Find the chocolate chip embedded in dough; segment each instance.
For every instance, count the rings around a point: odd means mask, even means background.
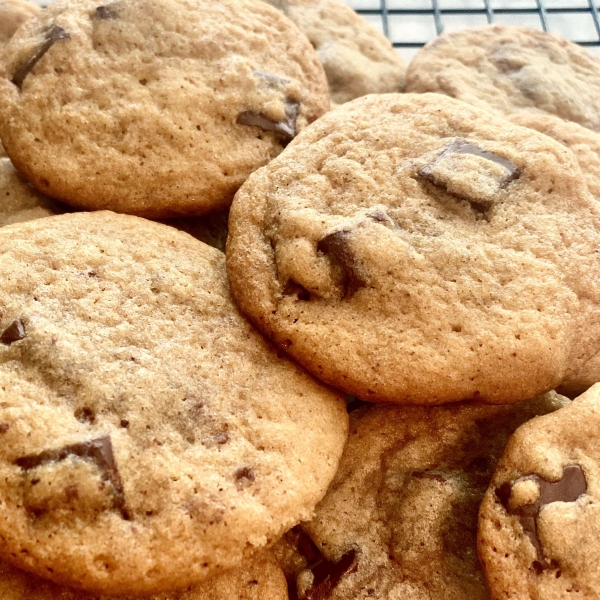
[[[93,16],[98,19],[105,20],[112,20],[118,18],[118,13],[112,5],[104,5],[96,8],[95,12]]]
[[[342,274],[342,284],[344,291],[344,298],[349,297],[361,288],[365,287],[366,282],[360,273],[357,267],[356,262],[350,248],[349,242],[352,234],[350,230],[339,230],[328,235],[321,239],[317,245],[317,250],[329,257],[332,262],[339,268]]]
[[[14,464],[27,471],[52,462],[59,462],[73,456],[94,462],[102,473],[102,478],[112,483],[114,499],[114,506],[126,520],[130,518],[125,505],[124,491],[115,460],[111,440],[109,436],[99,438],[74,444],[51,450],[45,450],[40,453],[21,457],[15,460]]]
[[[0,424],[0,434],[7,433],[10,428],[10,424],[7,422],[3,422],[1,423]]]
[[[241,125],[250,126],[257,126],[265,131],[271,131],[279,135],[285,141],[290,141],[296,136],[296,123],[299,111],[299,103],[286,100],[285,111],[285,117],[283,121],[277,122],[271,120],[261,113],[250,111],[242,112],[237,118],[236,123]]]
[[[538,559],[537,565],[531,565],[538,571],[546,569],[551,567],[551,563],[545,559],[538,535],[537,520],[540,512],[543,507],[554,502],[575,502],[579,497],[587,492],[587,483],[583,471],[579,465],[567,465],[563,470],[563,476],[558,482],[550,482],[537,475],[532,475],[502,484],[496,491],[496,495],[507,512],[518,517],[524,532],[529,538],[535,548]],[[535,481],[539,488],[539,497],[534,503],[528,504],[512,509],[509,504],[512,488],[516,483],[525,480]]]
[[[236,485],[239,491],[243,490],[247,485],[255,481],[255,473],[251,467],[244,466],[237,469],[235,473]]]
[[[0,342],[6,345],[9,345],[13,343],[21,340],[27,337],[25,326],[21,319],[17,319],[7,327],[4,331],[0,336]]]
[[[21,66],[17,70],[13,76],[12,83],[20,89],[25,79],[35,66],[56,42],[60,40],[69,39],[71,35],[65,30],[56,24],[52,24],[43,31],[44,39],[42,44],[35,49]]]

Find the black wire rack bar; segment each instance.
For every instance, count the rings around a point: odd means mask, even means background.
[[[431,16],[436,34],[444,33],[445,27],[445,18],[449,16],[477,16],[484,17],[487,23],[495,23],[497,17],[508,15],[536,15],[539,19],[539,29],[552,32],[549,22],[549,18],[577,15],[584,17],[588,16],[592,25],[589,29],[595,31],[595,39],[577,39],[577,33],[571,36],[572,41],[584,46],[600,48],[600,17],[598,5],[592,0],[587,0],[587,6],[582,6],[580,2],[575,6],[569,6],[569,0],[565,0],[564,6],[547,6],[544,0],[535,0],[532,7],[494,8],[492,0],[481,0],[482,7],[464,8],[441,8],[439,0],[430,0],[431,8],[396,8],[390,7],[387,0],[379,0],[380,8],[356,8],[357,13],[367,16],[380,16],[383,32],[397,48],[419,48],[431,39],[407,40],[393,39],[391,23],[392,19],[399,17],[424,16]]]

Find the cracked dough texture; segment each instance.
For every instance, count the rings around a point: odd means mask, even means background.
[[[64,585],[110,594],[152,593],[192,585],[239,564],[253,550],[265,546],[302,519],[308,519],[334,476],[347,434],[347,416],[343,397],[318,383],[264,340],[237,312],[229,296],[222,253],[173,228],[134,217],[103,212],[64,215],[1,228],[0,233],[0,471],[0,556],[14,565]],[[27,334],[8,343],[5,333],[20,319]],[[105,448],[100,457],[92,452],[92,442]]]
[[[596,350],[600,336],[599,207],[589,192],[572,152],[547,137],[459,101],[438,94],[388,95],[364,97],[337,108],[300,135],[278,158],[249,178],[236,196],[230,215],[226,260],[233,295],[241,310],[268,336],[321,379],[367,401],[430,404],[475,399],[491,403],[515,402],[555,388],[567,375],[576,371]],[[466,143],[498,160],[450,150]]]
[[[265,551],[255,558],[247,559],[243,565],[189,589],[176,592],[170,592],[149,596],[101,596],[58,586],[45,580],[19,570],[5,563],[0,563],[0,597],[4,600],[212,600],[288,600],[287,585],[284,575],[276,560],[270,552]]]
[[[338,472],[327,494],[317,507],[315,519],[301,526],[328,560],[334,562],[351,549],[357,552],[357,569],[343,576],[327,600],[440,600],[487,600],[484,577],[477,560],[476,536],[478,508],[498,460],[509,437],[519,425],[537,415],[551,412],[565,405],[567,399],[552,392],[531,400],[507,406],[461,404],[443,407],[410,407],[368,406],[350,413],[350,434]],[[299,581],[297,598],[322,597],[305,595],[301,582],[306,573],[299,546],[293,547],[293,533],[285,536],[275,550],[289,579]]]
[[[419,93],[430,92],[442,93],[498,114],[506,115],[524,112],[549,113],[580,124],[596,131],[600,131],[600,58],[577,44],[541,31],[522,27],[499,25],[487,25],[460,30],[439,36],[421,49],[413,59],[407,71],[406,91]]]
[[[308,38],[315,49],[327,76],[332,101],[338,104],[372,93],[387,93],[404,91],[406,66],[388,39],[363,18],[346,5],[336,0],[265,0],[284,11]]]
[[[598,534],[600,530],[600,452],[598,442],[598,430],[600,426],[600,385],[597,384],[556,413],[537,418],[521,426],[511,438],[499,462],[480,509],[478,539],[480,557],[492,600],[557,600],[567,598],[593,600],[597,598],[600,586]],[[537,518],[537,534],[544,560],[550,564],[549,568],[535,568],[534,561],[540,558],[530,538],[524,533],[519,517],[508,513],[497,494],[503,484],[511,484],[520,479],[538,476],[549,482],[558,482],[564,475],[564,466],[577,465],[581,468],[586,484],[586,491],[576,499],[546,503],[541,509]],[[513,484],[510,502],[521,501],[515,494]]]
[[[33,188],[16,170],[8,158],[0,158],[0,227],[8,225],[63,213],[67,207],[62,207],[56,202],[46,197]]]
[[[36,14],[42,9],[36,4],[23,0],[0,0],[0,50],[6,45],[20,26],[31,17]]]
[[[297,132],[329,109],[327,81],[317,57],[304,35],[277,10],[257,0],[119,0],[100,6],[97,0],[59,0],[28,22],[10,42],[0,62],[0,136],[11,161],[41,191],[74,206],[93,210],[104,209],[159,218],[206,213],[226,209],[244,178],[278,154],[287,138],[257,126],[236,123],[240,113],[256,113],[275,124],[286,120],[286,107],[299,105],[295,128]],[[41,47],[53,26],[60,26],[70,37],[56,41],[24,78],[20,89],[11,80]]]

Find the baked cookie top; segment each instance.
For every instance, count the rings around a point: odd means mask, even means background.
[[[5,46],[12,37],[18,28],[27,20],[41,10],[37,4],[23,0],[0,0],[0,50]]]
[[[470,399],[500,404],[521,400],[554,388],[571,371],[575,372],[595,351],[600,337],[598,313],[600,264],[597,252],[600,228],[598,204],[590,194],[572,153],[551,139],[443,95],[389,94],[358,99],[329,113],[303,133],[273,162],[253,175],[239,191],[230,212],[227,266],[234,298],[245,314],[278,344],[320,378],[365,400],[407,403],[440,403]]]
[[[542,114],[524,114],[511,115],[509,118],[513,123],[534,129],[551,137],[568,148],[574,153],[583,174],[587,187],[595,198],[600,202],[600,135],[591,130],[572,122],[566,121],[552,115]],[[597,353],[584,364],[580,370],[561,383],[560,392],[572,397],[576,396],[582,393],[592,385],[600,380],[600,353]]]
[[[479,552],[492,599],[552,600],[570,597],[596,598],[600,587],[598,533],[600,529],[600,514],[597,509],[600,495],[598,430],[600,426],[600,385],[595,385],[567,406],[553,414],[537,418],[519,428],[511,438],[497,468],[480,509],[478,538]]]
[[[525,402],[504,406],[461,404],[443,407],[407,407],[371,406],[351,412],[349,439],[337,474],[327,494],[318,506],[314,520],[292,529],[274,548],[290,581],[291,599],[360,600],[383,600],[409,598],[413,600],[487,600],[484,577],[477,560],[476,537],[478,508],[498,460],[509,437],[520,424],[537,415],[553,411],[565,404],[566,398],[550,393]]]
[[[62,587],[11,566],[6,563],[0,563],[0,596],[4,600],[214,600],[288,600],[286,578],[274,557],[269,551],[264,551],[255,557],[245,560],[241,566],[226,572],[203,583],[183,591],[162,593],[145,597],[127,595],[109,596],[95,594]]]
[[[62,207],[56,202],[46,197],[33,188],[16,170],[8,158],[0,158],[0,227],[8,225],[63,213],[66,207]]]
[[[550,113],[600,132],[600,58],[579,45],[542,31],[521,27],[501,25],[486,25],[453,32],[439,36],[418,52],[409,66],[407,73],[406,89],[410,92],[436,92],[446,94],[484,109],[505,115],[521,112],[538,112]]]
[[[237,312],[229,296],[223,253],[172,228],[134,217],[98,212],[62,215],[0,229],[0,474],[0,554],[5,560],[64,585],[113,594],[154,593],[193,584],[239,564],[245,555],[265,545],[302,519],[309,519],[335,473],[348,430],[344,398],[318,383],[264,340]]]
[[[308,38],[315,49],[327,76],[332,101],[339,104],[372,93],[403,92],[406,67],[388,39],[363,18],[346,5],[336,0],[265,0],[284,11]]]
[[[328,92],[323,68],[305,36],[276,9],[256,0],[118,0],[103,4],[95,0],[59,0],[22,28],[9,45],[0,62],[0,133],[5,149],[19,170],[41,191],[80,208],[113,210],[154,217],[200,214],[228,207],[238,187],[252,171],[271,160],[297,132],[329,109]]]

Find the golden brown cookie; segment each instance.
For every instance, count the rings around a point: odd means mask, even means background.
[[[0,61],[0,137],[13,163],[42,192],[77,207],[94,210],[103,209],[161,218],[226,210],[239,186],[252,171],[267,163],[302,129],[329,109],[326,78],[317,57],[304,35],[276,9],[258,0],[117,0],[103,4],[95,0],[58,0],[23,27],[8,46]]]
[[[554,600],[567,598],[596,599],[600,588],[600,575],[597,567],[600,557],[598,542],[600,531],[600,445],[597,438],[600,425],[600,385],[597,384],[567,406],[553,414],[536,418],[520,427],[511,438],[497,468],[480,508],[478,540],[480,558],[485,571],[491,598],[495,600]]]
[[[514,403],[554,388],[595,353],[600,341],[600,212],[570,151],[547,137],[440,94],[389,94],[358,99],[327,114],[294,141],[281,156],[249,178],[236,197],[230,214],[226,261],[234,298],[241,309],[261,330],[319,378],[367,401],[438,404],[474,398],[489,403]]]
[[[580,124],[596,131],[600,131],[600,57],[581,46],[556,36],[534,29],[503,25],[488,25],[464,29],[439,36],[420,50],[409,65],[406,84],[407,91],[417,93],[432,92],[441,93],[502,115],[526,112],[549,113]]]
[[[175,229],[135,217],[97,212],[64,215],[0,228],[0,554],[4,560],[63,585],[110,594],[154,593],[195,584],[241,563],[243,558],[267,545],[300,520],[309,518],[335,473],[348,430],[344,398],[318,383],[264,340],[237,312],[229,296],[223,253]]]

